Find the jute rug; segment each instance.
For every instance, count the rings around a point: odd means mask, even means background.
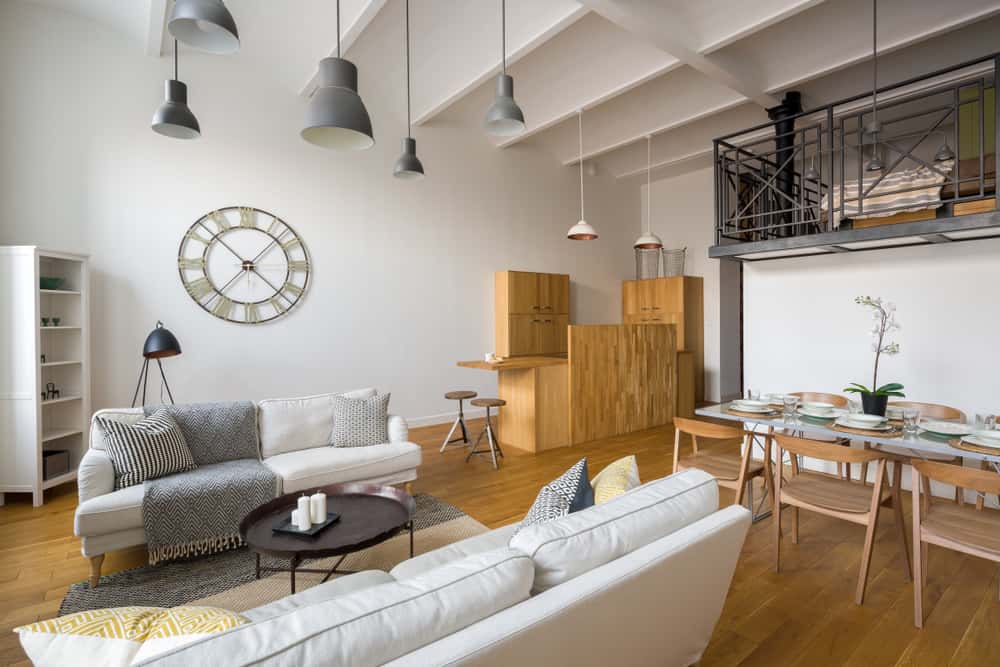
[[[241,612],[290,595],[289,573],[275,573],[257,580],[254,576],[254,555],[249,549],[243,548],[215,555],[157,566],[144,566],[102,577],[99,588],[91,589],[86,581],[73,584],[63,599],[59,612],[60,616],[85,610],[124,606],[148,606],[169,607],[185,604],[208,605]],[[487,531],[486,527],[454,507],[430,495],[418,494],[416,498],[414,552],[418,555]],[[348,556],[341,565],[342,569],[360,571],[373,569],[388,570],[409,557],[409,535],[402,533],[386,542]],[[303,591],[319,583],[324,575],[296,573],[296,591]],[[303,566],[318,569],[332,567],[337,558],[304,561]],[[262,564],[286,567],[289,563],[262,558]]]

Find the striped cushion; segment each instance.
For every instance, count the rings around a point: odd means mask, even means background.
[[[98,417],[97,420],[106,433],[106,449],[115,469],[115,488],[120,489],[139,484],[146,480],[193,469],[196,465],[189,448],[179,427],[166,411],[162,409],[134,424]]]
[[[845,180],[844,217],[850,219],[863,219],[892,216],[898,213],[915,212],[941,206],[941,188],[954,166],[954,159],[934,163],[934,169],[927,166],[892,171],[883,176],[883,171],[865,172],[861,182],[863,210],[860,216],[858,203],[859,187],[857,180]],[[822,208],[825,212],[832,197],[835,223],[839,226],[841,198],[840,185],[834,185],[828,197],[824,199]]]

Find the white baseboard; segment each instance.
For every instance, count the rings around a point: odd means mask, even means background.
[[[455,420],[458,416],[458,411],[456,411],[432,415],[417,417],[405,417],[409,427],[415,427],[428,426],[442,424],[449,424]],[[466,419],[473,419],[484,418],[486,413],[484,408],[471,408],[464,411]]]

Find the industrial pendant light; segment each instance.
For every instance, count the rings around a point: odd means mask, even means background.
[[[939,132],[943,138],[943,143],[938,149],[933,158],[935,161],[939,162],[951,160],[955,158],[955,154],[948,143],[947,134],[943,132]]]
[[[321,147],[339,150],[360,150],[369,148],[375,144],[370,118],[363,102],[357,92],[358,71],[355,65],[349,61],[341,58],[340,11],[340,0],[336,2],[337,56],[324,58],[320,61],[318,87],[309,102],[306,113],[305,126],[299,135],[308,142]]]
[[[502,28],[502,71],[497,79],[495,100],[486,113],[485,126],[489,134],[496,137],[510,137],[520,133],[525,129],[524,115],[514,99],[513,86],[513,79],[506,72],[506,49],[505,0],[501,0]]]
[[[199,123],[187,104],[187,86],[178,79],[178,42],[174,40],[174,77],[165,81],[165,101],[155,112],[151,122],[151,127],[155,132],[172,138],[185,139],[194,139],[200,137],[200,128]]]
[[[879,134],[881,130],[881,125],[878,120],[877,111],[877,86],[878,64],[877,39],[877,0],[872,0],[873,34],[873,81],[872,104],[872,120],[865,128],[865,132],[872,136],[872,148],[871,159],[865,164],[865,169],[870,172],[881,171],[884,166],[879,151]]]
[[[239,36],[234,19],[221,0],[176,0],[173,7],[167,26],[171,35],[182,42],[197,49],[216,54],[232,54],[239,50]]]
[[[651,135],[647,135],[647,195],[646,218],[646,231],[635,242],[633,247],[637,249],[649,249],[654,250],[663,248],[662,240],[656,235],[651,232]]]
[[[573,240],[594,240],[598,238],[597,232],[590,224],[586,222],[584,212],[584,180],[582,118],[582,109],[578,111],[579,127],[579,148],[580,200],[581,216],[580,221],[571,227],[567,233],[567,238]]]
[[[409,0],[405,1],[405,39],[406,63],[407,135],[402,141],[403,153],[396,161],[393,172],[395,177],[403,179],[418,180],[424,178],[424,170],[422,164],[416,155],[416,141],[412,138],[411,119],[410,74],[409,17]]]
[[[806,180],[815,181],[819,181],[821,177],[815,165],[816,155],[814,154],[811,159],[810,166],[806,170],[803,175]]]

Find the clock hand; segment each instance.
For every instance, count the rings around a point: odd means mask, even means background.
[[[212,240],[218,241],[220,244],[228,250],[241,261],[241,263],[245,261],[243,257],[227,244],[221,237],[221,233],[215,233],[210,230],[204,223],[198,223],[201,224],[202,228],[209,232],[211,235]]]
[[[214,294],[206,301],[204,305],[209,305],[219,296],[224,295],[225,290],[229,288],[246,270],[241,270],[228,281],[220,288],[214,288]]]
[[[290,304],[295,303],[290,299],[278,288],[273,285],[270,281],[254,268],[250,269],[250,270],[257,274],[262,280],[276,292],[276,294],[281,296]]]

